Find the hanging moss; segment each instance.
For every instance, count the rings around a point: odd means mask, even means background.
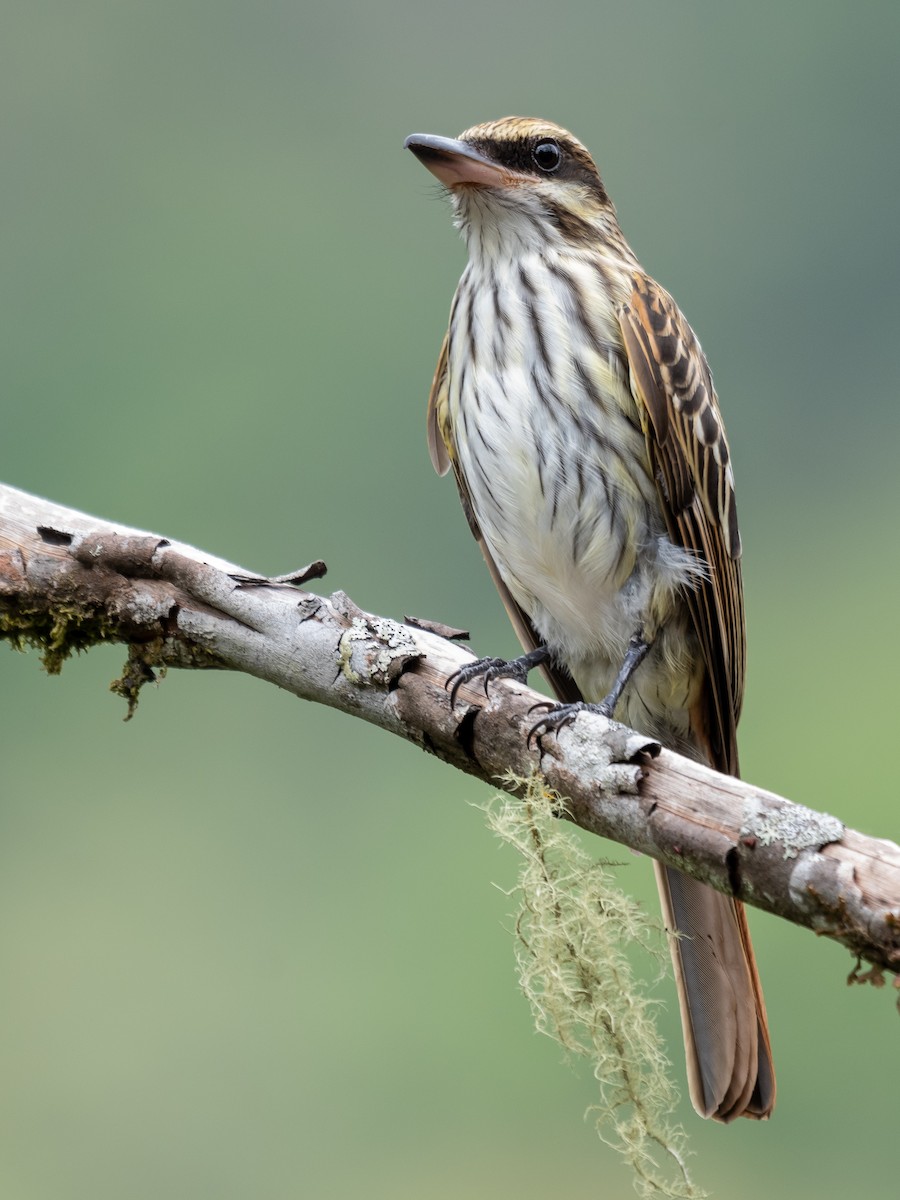
[[[616,886],[610,873],[584,851],[567,823],[558,819],[566,803],[546,787],[539,775],[526,780],[512,777],[506,781],[523,799],[500,794],[485,806],[491,829],[521,856],[515,929],[520,985],[529,1001],[538,1031],[553,1038],[569,1052],[590,1062],[601,1096],[591,1110],[599,1136],[621,1155],[633,1173],[635,1190],[643,1197],[700,1198],[707,1195],[692,1182],[686,1166],[687,1145],[684,1130],[670,1120],[679,1096],[669,1076],[669,1063],[654,1018],[655,1001],[632,970],[626,950],[637,942],[658,958],[662,972],[669,958],[662,926]]]

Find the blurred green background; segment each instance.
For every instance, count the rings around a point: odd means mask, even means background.
[[[897,739],[898,445],[900,7],[896,4],[655,2],[341,3],[5,0],[0,45],[0,365],[3,427],[0,478],[83,510],[180,538],[259,571],[277,573],[322,555],[336,586],[376,613],[422,615],[472,629],[477,650],[509,653],[514,643],[448,482],[433,477],[424,446],[424,403],[463,253],[429,175],[400,146],[414,129],[453,135],[473,122],[514,112],[545,116],[571,127],[595,153],[630,241],[693,322],[712,361],[734,451],[743,532],[751,654],[741,751],[747,777],[887,837],[897,833],[889,746]],[[471,806],[487,790],[380,732],[242,677],[171,674],[127,726],[107,686],[124,652],[94,652],[48,680],[35,657],[0,652],[0,1197],[4,1200],[147,1200],[203,1197],[631,1197],[630,1179],[581,1118],[596,1091],[536,1034],[516,988],[507,916],[515,865]],[[777,1200],[895,1190],[897,1015],[889,991],[845,988],[846,953],[759,913],[753,919],[781,1076],[774,1121],[724,1128],[698,1122],[685,1102],[698,1179],[721,1197]],[[649,865],[618,850],[625,885],[652,903]],[[682,1073],[674,1004],[662,1016]]]

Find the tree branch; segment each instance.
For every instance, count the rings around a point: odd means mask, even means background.
[[[488,697],[477,685],[463,688],[452,710],[444,680],[472,656],[437,626],[397,621],[363,612],[341,591],[323,598],[296,586],[325,572],[321,562],[272,581],[187,546],[147,533],[111,524],[0,485],[0,636],[17,646],[38,645],[48,670],[57,671],[69,652],[105,641],[129,645],[127,671],[115,686],[134,707],[140,687],[161,666],[239,670],[276,684],[301,698],[329,705],[389,730],[487,783],[540,770],[551,787],[568,800],[569,817],[581,826],[666,862],[728,894],[838,941],[879,968],[900,973],[900,846],[847,829],[835,819],[676,755],[640,734],[588,713],[538,747],[526,743],[539,693],[510,681],[495,682]]]

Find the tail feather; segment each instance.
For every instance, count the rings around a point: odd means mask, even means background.
[[[691,1101],[700,1115],[727,1122],[739,1116],[761,1119],[769,1116],[774,1104],[775,1088],[765,1009],[742,904],[676,871],[656,863],[656,873],[665,923],[671,934],[671,946],[682,1019]]]

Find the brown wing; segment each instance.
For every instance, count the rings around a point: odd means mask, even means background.
[[[524,611],[514,599],[503,579],[482,535],[475,516],[464,478],[456,460],[448,402],[448,332],[443,341],[429,397],[427,415],[427,442],[432,463],[439,475],[445,475],[452,464],[462,505],[470,528],[480,547],[490,573],[525,652],[535,649],[542,641]],[[582,699],[580,692],[566,669],[555,664],[544,664],[541,670],[559,700],[567,704]]]
[[[737,775],[736,726],[743,696],[745,640],[739,537],[729,452],[708,365],[694,333],[668,294],[644,274],[635,272],[630,300],[619,313],[630,368],[632,391],[639,407],[669,535],[674,542],[704,558],[710,573],[686,598],[707,666],[703,716],[712,766]],[[657,863],[657,877],[667,927],[685,935],[672,941],[692,1101],[700,1114],[727,1122],[738,1116],[766,1118],[775,1102],[775,1080],[765,1007],[743,905]]]
[[[429,396],[427,414],[427,443],[432,464],[440,477],[446,474],[451,464],[450,453],[450,437],[448,407],[448,358],[449,330],[443,340]]]
[[[693,331],[669,295],[645,274],[634,272],[632,297],[619,314],[631,375],[631,388],[638,404],[669,534],[674,542],[702,558],[709,566],[708,576],[686,597],[707,667],[705,715],[713,766],[735,775],[738,771],[736,728],[743,696],[745,660],[745,630],[740,560],[741,548],[728,446],[708,365]]]

